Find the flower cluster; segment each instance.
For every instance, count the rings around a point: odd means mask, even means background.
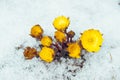
[[[31,31],[30,35],[34,38],[40,41],[40,49],[41,47],[40,51],[37,51],[37,49],[29,47],[26,47],[24,51],[25,60],[26,59],[31,59],[36,56],[37,57],[38,57],[42,60],[46,62],[51,62],[55,60],[59,60],[61,57],[68,58],[81,58],[82,52],[82,50],[86,50],[88,52],[97,52],[99,51],[101,46],[102,46],[103,40],[103,39],[102,35],[100,31],[95,29],[90,29],[86,30],[82,33],[81,34],[78,40],[73,40],[74,36],[75,36],[75,32],[71,30],[69,31],[67,31],[68,27],[70,23],[70,19],[67,17],[63,16],[59,16],[55,18],[53,22],[53,25],[56,30],[54,33],[54,40],[52,37],[45,35],[43,35],[44,32],[41,26],[37,24],[38,25],[34,25],[31,29]]]

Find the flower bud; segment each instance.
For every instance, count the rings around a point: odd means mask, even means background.
[[[52,62],[54,58],[55,53],[53,49],[52,48],[44,47],[43,47],[39,53],[39,55],[41,59],[42,60],[46,62]]]
[[[52,43],[52,38],[49,36],[44,36],[43,38],[42,36],[41,43],[43,46],[48,46],[49,47]]]
[[[56,31],[54,35],[55,39],[60,42],[62,43],[62,42],[66,41],[66,34],[65,33],[60,31]]]
[[[70,22],[69,18],[68,18],[64,16],[58,16],[58,17],[54,19],[53,24],[55,28],[56,29],[60,31],[63,31],[68,28],[68,27],[70,23]]]
[[[69,52],[69,56],[73,58],[80,58],[81,50],[81,49],[78,43],[69,43],[68,46],[67,51]]]
[[[43,34],[43,30],[40,25],[34,25],[31,29],[31,34],[30,35],[35,38],[41,38],[42,34]]]

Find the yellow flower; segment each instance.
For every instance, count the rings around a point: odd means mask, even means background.
[[[89,52],[98,52],[99,51],[102,44],[103,40],[102,34],[97,30],[91,29],[84,31],[81,36],[80,38],[81,42],[82,45],[84,49],[85,49]]]
[[[43,30],[40,25],[34,25],[31,29],[31,36],[37,38],[38,38],[43,34]]]
[[[43,46],[48,46],[49,47],[52,43],[52,38],[48,36],[44,36],[43,38],[42,36],[41,43]]]
[[[68,28],[68,27],[70,23],[70,22],[69,18],[68,18],[64,16],[59,16],[56,18],[55,19],[53,22],[53,26],[54,24],[55,29],[62,31],[63,31]]]
[[[43,47],[39,53],[40,58],[45,61],[48,62],[52,62],[54,58],[54,54],[55,54],[53,49],[52,48],[44,47]]]
[[[67,51],[69,52],[69,56],[73,58],[80,58],[81,50],[81,49],[78,43],[69,43],[68,46]]]
[[[56,31],[54,35],[55,39],[58,41],[62,43],[64,41],[66,41],[66,37],[65,33],[60,31]]]

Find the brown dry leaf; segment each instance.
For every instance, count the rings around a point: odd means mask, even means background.
[[[36,56],[37,56],[37,50],[35,48],[27,47],[26,48],[23,53],[26,60],[27,59],[31,59]]]

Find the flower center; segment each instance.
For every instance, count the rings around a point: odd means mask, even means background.
[[[95,41],[93,40],[95,39],[92,38],[88,39],[89,44],[90,43],[93,43]]]

